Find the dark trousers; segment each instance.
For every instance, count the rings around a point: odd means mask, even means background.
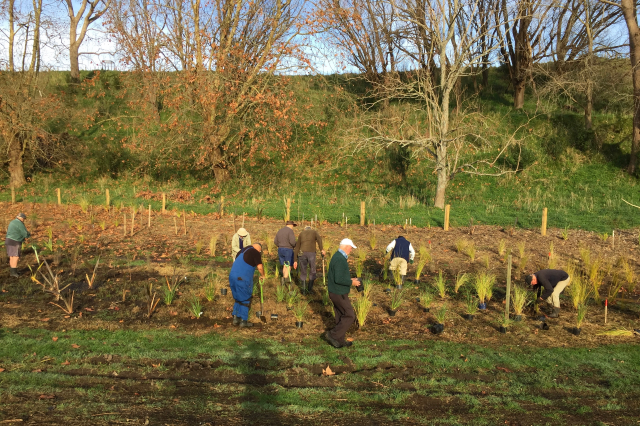
[[[316,280],[316,252],[303,252],[298,259],[300,270],[300,279],[303,280]],[[309,278],[307,279],[307,268],[309,268]]]
[[[329,296],[334,306],[335,318],[336,324],[334,328],[329,331],[331,337],[341,343],[345,343],[345,336],[347,331],[354,322],[355,320],[355,312],[349,299],[348,294],[340,295],[329,293]]]

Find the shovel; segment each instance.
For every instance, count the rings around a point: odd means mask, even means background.
[[[261,314],[259,318],[261,322],[266,323],[266,318],[264,314],[263,307],[263,289],[264,279],[260,277],[259,281],[260,293],[260,314]]]

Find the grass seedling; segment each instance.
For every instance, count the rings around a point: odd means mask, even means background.
[[[569,237],[569,233],[568,226],[564,228],[564,229],[561,233],[561,235],[562,239],[566,241],[568,238]]]
[[[471,292],[466,293],[465,304],[465,310],[468,315],[475,315],[478,310],[478,299],[474,298]]]
[[[418,260],[418,262],[416,266],[416,281],[419,281],[425,266],[426,266],[430,259],[430,255],[429,257],[427,251],[427,256],[423,256],[422,251],[423,246],[422,248],[421,246],[420,252],[420,256]]]
[[[461,254],[465,253],[468,243],[466,240],[460,239],[462,240],[457,240],[455,244],[457,252]]]
[[[506,252],[506,241],[505,239],[501,239],[498,244],[498,253],[500,257],[504,257]]]
[[[620,279],[617,273],[614,273],[611,284],[608,289],[608,300],[611,301],[615,300],[619,294],[619,293],[622,288],[624,282]]]
[[[609,235],[609,234],[605,232],[606,233],[598,234],[601,240],[606,243],[607,239],[608,241]]]
[[[354,302],[354,308],[359,327],[363,327],[365,325],[367,317],[372,307],[373,303],[370,299],[369,295],[362,292],[356,298]]]
[[[526,242],[522,241],[517,244],[518,251],[519,253],[519,257],[522,258],[525,256],[525,243]]]
[[[631,330],[623,328],[619,328],[621,329],[617,329],[601,332],[602,333],[597,333],[598,336],[621,337],[633,337],[635,333]]]
[[[99,255],[98,258],[97,258],[91,278],[89,278],[88,274],[85,275],[89,288],[93,288],[93,286],[95,282],[97,269],[99,264],[100,259]]]
[[[474,285],[480,303],[484,303],[491,298],[493,291],[493,286],[495,282],[495,276],[486,272],[481,272],[476,275]]]
[[[425,290],[420,293],[419,298],[419,302],[421,306],[425,309],[429,309],[434,299],[434,294],[427,290]]]
[[[153,291],[153,284],[149,283],[145,288],[147,299],[147,318],[151,318],[151,317],[155,310],[160,300],[157,296],[156,292]]]
[[[576,273],[575,275],[570,274],[571,280],[569,287],[569,294],[571,298],[573,307],[577,310],[580,305],[585,305],[587,300],[591,293],[589,288],[583,277]]]
[[[385,281],[385,283],[388,279],[389,263],[390,263],[389,257],[385,257],[384,259],[383,268],[383,272],[382,270],[383,276],[383,281]]]
[[[196,320],[200,318],[203,312],[202,311],[202,306],[200,300],[197,296],[194,295],[191,299],[189,303],[188,311],[191,315],[191,316],[196,318]]]
[[[294,305],[298,302],[299,298],[298,290],[294,288],[293,290],[289,291],[286,295],[286,300],[287,308],[292,309]]]
[[[51,304],[58,307],[64,311],[65,313],[69,315],[73,313],[74,309],[73,308],[74,292],[67,292],[67,297],[61,296],[61,298],[60,298],[64,304],[64,307],[58,304],[51,302],[49,303]]]
[[[625,276],[625,279],[627,283],[627,291],[631,293],[634,292],[636,284],[634,271],[625,257],[621,257],[619,260],[619,264]]]
[[[393,311],[397,311],[404,301],[404,289],[394,289],[391,293],[390,305],[390,309]]]
[[[442,324],[446,321],[447,316],[448,312],[448,309],[446,304],[444,304],[434,312],[434,315],[437,323]]]
[[[356,275],[359,279],[362,275],[365,261],[366,261],[367,254],[366,250],[362,249],[359,249],[357,253],[356,261],[355,262]]]
[[[287,295],[287,288],[286,286],[282,284],[278,284],[276,288],[276,300],[279,304],[280,303],[284,302]]]
[[[589,271],[591,266],[591,262],[590,251],[588,248],[580,247],[579,250],[580,256],[583,262],[583,268],[585,271]]]
[[[210,237],[209,244],[209,251],[211,256],[214,257],[216,252],[217,244],[219,237],[219,235],[218,234],[214,234]]]
[[[528,302],[529,296],[529,292],[525,288],[521,286],[516,284],[513,288],[512,306],[515,314],[518,315],[522,315],[524,308]]]
[[[577,308],[576,327],[576,328],[580,329],[585,319],[587,311],[587,306],[583,304],[579,304]]]
[[[454,289],[455,294],[459,292],[457,291],[469,281],[469,274],[465,273],[459,273],[457,274]]]
[[[266,237],[265,237],[264,241],[266,241],[267,249],[268,253],[271,255],[277,254],[276,253],[275,243],[274,240],[268,237],[268,236]]]
[[[369,236],[369,243],[371,250],[375,250],[377,245],[377,237],[374,232],[371,232]]]
[[[270,278],[270,269],[269,262],[263,262],[263,265],[264,275],[266,279]]]
[[[166,283],[166,287],[164,290],[164,301],[166,305],[171,305],[171,304],[175,298],[178,288],[183,279],[184,278],[175,274],[175,267],[171,279],[169,277],[165,277]]]
[[[396,285],[398,286],[402,285],[402,278],[399,267],[396,267],[392,272],[393,278]]]
[[[526,270],[528,263],[528,257],[529,256],[525,255],[519,258],[518,268],[521,274],[524,274],[528,271]]]
[[[301,322],[304,320],[305,314],[306,314],[309,302],[300,300],[296,305],[292,307],[293,314],[296,320],[296,321]]]
[[[475,261],[476,250],[475,243],[472,241],[467,244],[465,248],[465,252],[470,259],[472,263]]]
[[[497,321],[499,325],[506,329],[507,328],[512,325],[513,321],[513,320],[502,315],[500,315],[499,317],[498,315]]]
[[[439,271],[439,272],[438,276],[434,278],[433,283],[432,283],[436,290],[439,296],[439,297],[443,299],[447,297],[446,281],[444,278],[442,271]]]
[[[89,201],[87,197],[83,195],[79,199],[79,205],[83,213],[87,213],[89,204]]]
[[[598,258],[593,260],[589,266],[588,272],[588,276],[592,289],[593,297],[595,301],[600,301],[600,288],[602,285],[603,279],[602,274],[600,268],[602,259]]]
[[[195,245],[195,252],[198,257],[201,253],[202,249],[204,245],[204,243],[200,240],[198,240]]]

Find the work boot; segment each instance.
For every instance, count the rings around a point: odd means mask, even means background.
[[[547,316],[550,318],[559,318],[560,308],[554,307],[553,310],[554,311]]]
[[[405,281],[406,275],[401,275],[401,285],[404,285]]]
[[[301,290],[301,294],[306,295],[307,293],[307,281],[305,280],[301,280],[301,286],[300,284]]]
[[[314,281],[316,280],[309,280],[307,289],[309,294],[311,294],[313,293],[313,289]]]
[[[249,320],[242,320],[239,325],[241,328],[246,327],[252,327],[254,324],[250,322],[247,321]]]
[[[285,283],[285,279],[284,276],[281,276],[280,279],[280,283],[283,287]]]
[[[241,318],[235,315],[233,315],[233,325],[236,326],[240,325],[241,321]]]
[[[10,268],[10,275],[11,277],[15,277],[18,278],[19,276],[18,271],[17,273],[17,268]]]
[[[338,341],[336,339],[332,338],[329,331],[327,331],[324,336],[325,338],[330,344],[336,348],[338,348],[342,347],[342,344]]]

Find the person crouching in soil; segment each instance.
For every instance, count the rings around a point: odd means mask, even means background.
[[[5,242],[5,246],[10,264],[10,277],[20,277],[17,271],[18,261],[21,254],[21,248],[23,241],[30,237],[31,235],[27,230],[24,221],[27,217],[24,213],[19,213],[16,218],[9,223]]]
[[[347,347],[351,346],[352,342],[346,341],[345,336],[347,331],[353,323],[355,319],[355,312],[348,296],[352,285],[357,286],[361,285],[357,278],[351,278],[347,259],[352,250],[356,247],[351,239],[344,239],[340,242],[339,249],[332,257],[330,261],[327,277],[327,281],[329,296],[334,306],[335,318],[335,327],[325,333],[325,337],[328,342],[336,348]]]
[[[540,301],[546,300],[548,303],[553,305],[553,312],[547,317],[554,318],[559,317],[560,309],[560,302],[559,297],[562,292],[570,283],[571,278],[568,273],[562,270],[544,269],[530,275],[525,278],[525,282],[536,290]]]
[[[262,248],[261,244],[257,243],[246,247],[239,253],[232,266],[229,277],[229,283],[235,303],[232,314],[233,316],[233,324],[242,327],[251,327],[254,323],[248,322],[248,318],[254,286],[253,279],[256,267],[260,273],[260,278],[264,280],[265,276],[261,256]]]
[[[232,261],[236,261],[235,260],[242,249],[252,245],[250,236],[248,232],[245,228],[239,228],[237,232],[233,235],[232,240]]]
[[[394,271],[398,268],[400,270],[401,280],[401,284],[404,284],[407,272],[408,263],[413,264],[416,253],[411,243],[402,236],[400,236],[394,240],[387,246],[386,251],[387,253],[391,252],[389,270]]]

